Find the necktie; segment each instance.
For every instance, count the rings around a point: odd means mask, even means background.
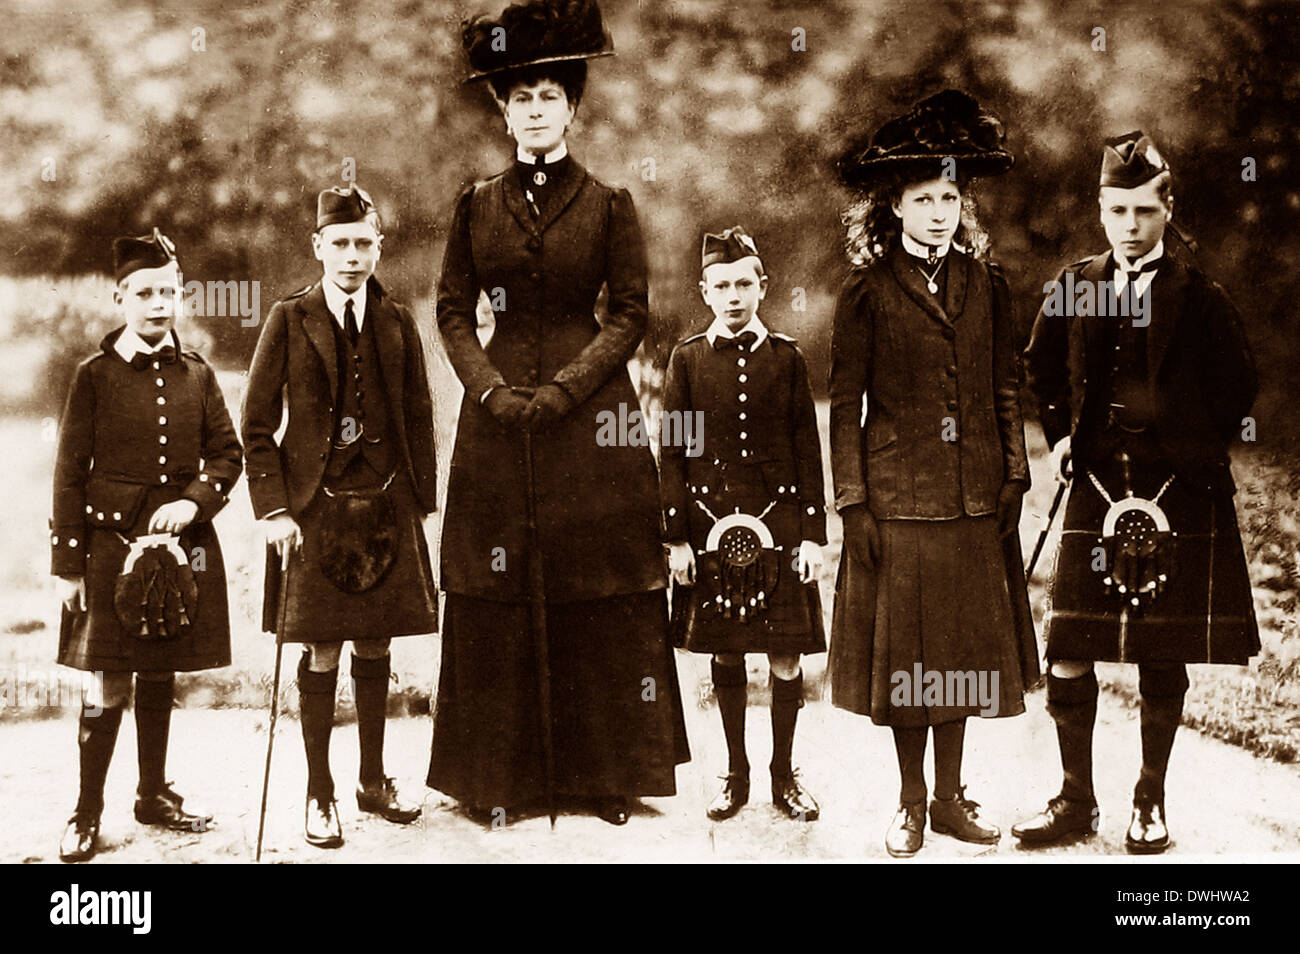
[[[357,344],[359,337],[359,330],[356,318],[352,299],[348,298],[345,303],[344,316],[344,327],[350,343],[354,346]]]
[[[148,367],[155,361],[163,363],[174,363],[176,359],[176,349],[170,344],[164,346],[155,352],[137,352],[130,361],[132,367],[137,370],[142,370]]]
[[[1147,262],[1135,270],[1130,267],[1124,270],[1127,284],[1125,292],[1130,300],[1135,300],[1136,294],[1136,283],[1141,274],[1153,272],[1159,268],[1163,261],[1163,256]]]
[[[747,331],[730,338],[719,335],[714,342],[714,350],[722,350],[726,348],[737,348],[747,351],[751,350],[758,337],[756,333],[751,331]]]

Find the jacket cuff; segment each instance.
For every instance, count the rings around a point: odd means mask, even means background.
[[[837,512],[841,513],[850,506],[868,503],[868,497],[865,487],[859,487],[840,488],[836,491],[834,504]]]
[[[1069,416],[1056,405],[1048,405],[1040,412],[1040,422],[1049,450],[1070,433]]]
[[[664,541],[669,542],[686,542],[689,538],[689,525],[688,516],[684,508],[674,504],[666,507],[663,512],[664,524]]]
[[[182,493],[183,498],[193,501],[198,507],[197,521],[209,521],[228,503],[231,481],[203,472],[190,482]]]
[[[823,545],[827,544],[825,506],[809,501],[800,502],[801,538]]]
[[[277,510],[289,510],[288,501],[284,486],[283,478],[278,474],[268,474],[260,476],[249,475],[249,493],[255,519],[265,519]]]
[[[51,545],[51,574],[58,576],[80,576],[85,574],[86,564],[86,551],[87,543],[84,525],[60,527],[51,531],[50,541]]]

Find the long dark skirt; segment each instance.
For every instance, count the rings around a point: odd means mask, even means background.
[[[675,663],[668,639],[665,591],[658,590],[597,600],[547,604],[555,790],[560,796],[666,796],[675,794],[675,766],[690,759]],[[442,635],[442,660],[434,717],[429,786],[473,807],[486,808],[520,806],[543,796],[545,784],[538,673],[528,604],[502,603],[448,593]]]
[[[939,521],[879,520],[882,554],[875,568],[860,563],[845,549],[839,568],[828,666],[834,706],[871,717],[877,725],[924,726],[975,716],[1000,717],[1024,712],[1023,689],[1037,682],[1039,670],[1031,617],[1019,561],[1019,542],[999,540],[993,516]]]
[[[1083,466],[1076,466],[1077,476],[1070,491],[1045,620],[1048,659],[1078,660],[1244,664],[1260,647],[1249,578],[1231,492],[1206,493],[1175,478],[1159,502],[1177,536],[1171,576],[1164,592],[1139,614],[1130,608],[1122,596],[1107,591],[1095,557],[1103,520],[1109,505],[1088,479]],[[1170,470],[1133,463],[1131,470],[1135,495],[1152,498],[1168,476]],[[1116,464],[1093,470],[1113,500],[1123,496],[1123,477]]]
[[[197,671],[228,666],[231,661],[230,634],[225,571],[217,536],[210,522],[195,522],[180,533],[180,546],[190,558],[198,590],[197,609],[193,625],[184,635],[168,640],[142,640],[127,631],[117,616],[114,600],[116,582],[130,548],[116,531],[97,527],[89,531],[86,582],[87,611],[74,613],[62,608],[58,654],[59,664],[87,671],[120,672],[143,671]],[[151,487],[134,523],[124,535],[132,539],[147,532],[148,520],[159,506],[180,498],[181,490],[174,486]]]
[[[434,633],[438,630],[437,591],[421,519],[408,478],[401,471],[387,490],[395,509],[398,532],[396,557],[381,581],[362,593],[346,592],[330,582],[320,570],[323,520],[323,494],[319,494],[299,517],[304,545],[292,558],[284,607],[285,623],[284,642],[340,642],[354,639],[377,638]],[[276,631],[281,576],[275,550],[268,548],[263,627],[266,632]]]

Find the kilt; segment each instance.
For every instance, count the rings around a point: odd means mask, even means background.
[[[564,797],[675,795],[675,766],[690,759],[673,649],[668,643],[665,591],[659,590],[594,600],[546,604],[550,675],[555,792]],[[468,805],[482,808],[522,806],[543,797],[545,776],[537,665],[528,604],[497,602],[451,593],[447,594],[440,671],[435,707],[428,785]]]
[[[228,666],[231,661],[229,617],[224,566],[217,535],[210,522],[194,522],[180,534],[180,545],[187,554],[202,553],[202,562],[191,561],[198,590],[197,607],[193,624],[183,636],[169,640],[140,639],[128,632],[118,618],[114,604],[115,586],[129,549],[115,530],[95,527],[87,533],[86,611],[74,613],[62,608],[57,662],[79,670],[108,672],[197,671]],[[181,498],[181,487],[174,485],[150,487],[130,529],[122,534],[130,540],[147,532],[149,518],[159,506]]]
[[[1103,581],[1105,573],[1093,569],[1103,519],[1109,505],[1084,474],[1090,468],[1115,501],[1124,495],[1123,476],[1117,463],[1113,461],[1099,467],[1075,463],[1076,477],[1069,494],[1045,615],[1048,660],[1245,664],[1260,646],[1247,567],[1230,490],[1206,491],[1176,477],[1158,503],[1177,536],[1173,570],[1163,594],[1138,614],[1117,594],[1108,593]],[[1135,460],[1131,466],[1134,495],[1152,499],[1171,472],[1168,468]]]
[[[1024,712],[1023,692],[1039,680],[1038,658],[1017,539],[999,539],[994,516],[979,516],[936,521],[878,520],[882,556],[873,568],[860,563],[845,547],[839,564],[828,667],[833,705],[869,717],[877,724],[903,727],[939,724],[972,716],[1003,717]],[[959,687],[958,674],[973,673],[977,692],[986,691],[986,705],[971,697],[970,681],[960,681],[961,696],[946,692],[937,704],[930,704],[915,686],[919,674],[938,673],[948,686]]]
[[[782,576],[789,576],[796,582],[788,587],[792,593],[781,606],[770,604],[776,619],[763,617],[747,622],[724,618],[715,608],[705,586],[674,587],[672,622],[673,644],[692,652],[737,654],[758,653],[794,655],[826,652],[826,644],[820,590],[815,580],[807,584],[798,583],[797,571],[782,566]],[[787,621],[796,618],[802,625],[793,627]],[[798,612],[790,612],[790,603],[796,604]]]
[[[400,468],[387,491],[394,508],[398,532],[395,558],[383,578],[371,588],[360,593],[346,592],[329,581],[320,569],[326,495],[320,490],[299,516],[303,545],[291,558],[284,603],[285,625],[282,642],[312,643],[433,633],[438,629],[437,592],[420,512],[406,471]],[[268,546],[262,628],[267,632],[276,632],[282,576],[276,551]]]

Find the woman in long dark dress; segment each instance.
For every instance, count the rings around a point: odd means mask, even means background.
[[[1023,713],[1023,687],[1039,675],[1016,529],[1028,477],[1018,391],[1019,371],[1008,288],[999,271],[974,253],[982,236],[963,210],[963,188],[970,177],[1004,172],[1011,165],[999,124],[964,93],[946,90],[883,126],[864,148],[852,150],[840,161],[840,177],[866,195],[847,215],[849,255],[856,265],[842,287],[834,319],[831,379],[831,443],[836,505],[844,521],[844,549],[839,568],[829,664],[834,704],[893,728],[902,781],[899,810],[885,840],[890,855],[909,856],[921,848],[926,811],[923,759],[929,732],[935,739],[935,796],[930,805],[931,827],[966,841],[996,843],[1001,832],[982,821],[960,782],[965,718]]]
[[[569,155],[565,137],[584,88],[587,59],[613,51],[594,2],[528,3],[509,7],[498,20],[479,18],[463,28],[473,78],[486,76],[518,148],[513,167],[464,191],[456,203],[437,298],[437,319],[448,354],[465,390],[451,466],[441,558],[447,601],[428,784],[480,813],[535,804],[547,787],[546,740],[551,740],[551,788],[568,802],[587,801],[607,822],[624,824],[632,797],[675,795],[675,766],[689,758],[674,661],[667,629],[665,577],[655,463],[646,446],[605,446],[598,438],[601,412],[625,415],[640,407],[626,365],[643,336],[648,315],[645,251],[630,195],[596,180]],[[485,347],[475,333],[481,295],[495,310],[495,334]],[[545,599],[544,642],[529,598],[539,560]],[[607,317],[598,324],[593,311],[601,288],[607,289]],[[530,477],[536,530],[530,533]]]

